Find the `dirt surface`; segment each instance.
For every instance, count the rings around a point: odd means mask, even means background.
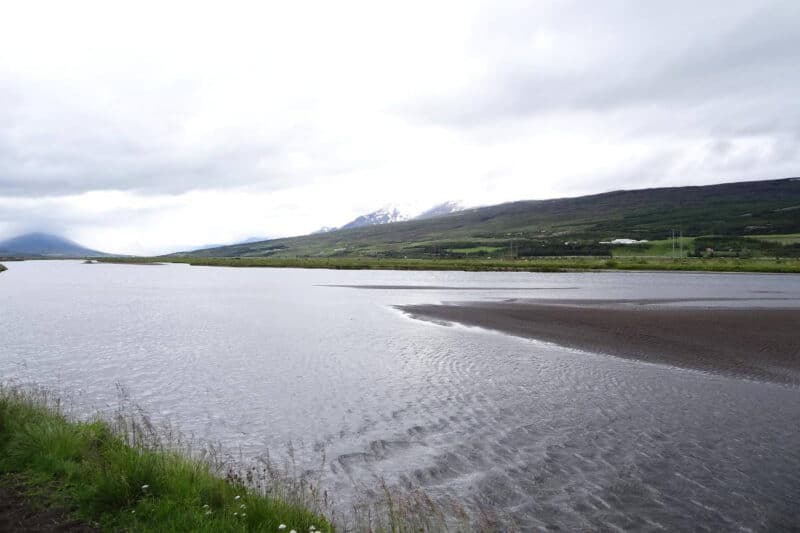
[[[83,522],[71,518],[66,510],[46,506],[41,502],[35,501],[25,493],[24,486],[20,481],[12,477],[7,476],[0,479],[0,532],[6,533],[29,532],[66,532],[93,533],[101,530]]]
[[[677,301],[579,301],[555,303],[551,301],[521,300],[514,301],[464,303],[455,305],[411,305],[397,307],[416,318],[440,322],[454,322],[550,342],[570,347],[628,358],[800,386],[800,308],[692,307],[670,306]]]
[[[411,290],[416,291],[425,290],[448,291],[501,291],[499,290],[528,291],[545,290],[549,291],[556,290],[574,290],[579,287],[518,287],[474,286],[457,286],[435,285],[392,285],[384,284],[380,285],[346,284],[325,284],[318,286],[327,287],[352,288],[358,289],[379,290]]]

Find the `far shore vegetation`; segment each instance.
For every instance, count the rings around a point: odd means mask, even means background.
[[[354,270],[406,270],[555,272],[613,270],[733,272],[800,273],[800,258],[694,257],[673,258],[660,256],[572,257],[543,257],[519,259],[409,259],[354,257],[307,258],[222,257],[167,257],[135,257],[101,258],[99,262],[134,264],[169,263],[180,263],[198,266],[249,267],[337,269]]]

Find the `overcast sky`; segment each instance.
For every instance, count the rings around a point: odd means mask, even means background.
[[[339,224],[391,202],[421,209],[451,199],[474,205],[635,188],[798,176],[800,170],[800,1],[736,1],[430,2],[235,2],[41,2],[4,2],[0,19],[0,238],[35,229],[62,234],[93,248],[111,252],[153,254],[257,236],[296,235]]]

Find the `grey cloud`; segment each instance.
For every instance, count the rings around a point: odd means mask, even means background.
[[[793,2],[773,2],[755,10],[729,3],[658,4],[651,2],[605,2],[587,7],[587,3],[575,4],[555,16],[556,30],[568,35],[573,25],[587,38],[580,43],[588,57],[599,57],[598,61],[577,70],[572,65],[540,70],[526,64],[523,57],[531,33],[541,26],[547,30],[547,18],[540,24],[534,9],[513,14],[527,24],[528,34],[518,28],[504,35],[505,27],[495,25],[481,34],[487,74],[454,95],[415,103],[411,112],[420,119],[459,128],[484,126],[499,121],[512,121],[542,114],[570,112],[610,113],[625,109],[638,112],[642,121],[658,110],[689,115],[681,119],[687,128],[733,132],[753,130],[796,130],[800,124],[800,109],[795,104],[795,87],[800,86],[800,31],[800,4]],[[715,15],[731,8],[737,15],[716,27]],[[489,38],[500,33],[499,47]]]
[[[58,84],[43,88],[32,82],[0,79],[0,196],[56,196],[82,193],[95,190],[120,190],[151,194],[175,194],[198,189],[255,186],[262,190],[276,190],[289,186],[312,182],[320,175],[336,174],[351,169],[351,163],[336,160],[330,146],[316,139],[311,124],[286,124],[284,130],[267,138],[259,138],[258,132],[232,130],[215,132],[210,141],[192,144],[183,143],[181,129],[192,117],[192,110],[175,94],[160,95],[165,101],[137,102],[129,107],[122,101],[119,109],[106,105],[104,109],[92,109],[93,102],[80,98],[74,101],[59,95],[65,88]],[[288,158],[291,153],[302,153],[314,164],[309,168],[296,168]],[[170,116],[169,104],[180,107]]]
[[[32,204],[22,201],[16,204],[12,203],[0,204],[0,234],[0,238],[11,236],[21,233],[39,231],[65,235],[69,235],[78,227],[89,227],[101,225],[108,215],[104,213],[96,213],[77,209],[51,198]],[[115,223],[135,226],[143,221],[157,216],[161,209],[157,207],[128,207],[115,210],[113,216]]]
[[[632,158],[611,171],[596,172],[589,175],[575,175],[560,183],[573,195],[598,193],[623,188],[667,187],[726,181],[741,181],[782,177],[790,177],[796,174],[797,166],[796,152],[790,157],[780,153],[782,141],[771,142],[765,147],[753,147],[738,151],[729,140],[715,140],[700,148],[694,158],[688,158],[677,149],[655,147],[650,153]]]
[[[45,204],[29,207],[16,207],[0,206],[0,240],[31,232],[44,232],[69,238],[84,244],[88,242],[81,238],[81,234],[88,232],[96,234],[99,230],[101,234],[109,230],[109,220],[113,221],[113,228],[140,228],[146,225],[152,226],[160,217],[162,209],[152,208],[118,209],[111,218],[107,213],[88,213],[62,205]],[[116,242],[114,238],[106,236],[99,243],[90,245],[109,253],[132,253],[131,243],[123,244]],[[173,251],[181,248],[176,241],[175,247],[170,246],[154,249],[154,253]],[[148,237],[143,234],[142,241],[133,246],[150,246]]]
[[[228,68],[225,53],[181,74],[179,60],[164,71],[121,60],[117,74],[130,79],[105,79],[108,57],[88,58],[84,72],[69,71],[55,60],[52,72],[37,74],[39,59],[20,53],[19,63],[0,61],[0,198],[37,198],[37,208],[0,207],[0,230],[57,229],[63,222],[84,228],[111,219],[135,228],[158,213],[132,209],[109,215],[87,215],[53,198],[100,190],[124,190],[143,196],[176,195],[194,190],[245,187],[266,191],[315,184],[348,172],[356,176],[342,179],[341,196],[328,199],[332,213],[338,203],[370,204],[391,188],[387,179],[409,160],[430,161],[443,170],[441,180],[456,190],[462,177],[415,144],[399,145],[416,133],[430,141],[430,153],[447,155],[461,145],[467,162],[475,145],[475,169],[488,175],[480,185],[507,190],[508,197],[536,192],[512,181],[525,172],[548,172],[537,167],[537,140],[556,128],[579,139],[574,155],[564,146],[564,183],[549,188],[576,194],[612,189],[798,175],[800,163],[800,108],[796,104],[800,75],[800,3],[793,1],[693,1],[655,2],[606,0],[486,2],[467,29],[442,27],[441,38],[466,39],[442,46],[442,58],[454,52],[455,72],[442,65],[442,76],[415,75],[413,46],[406,65],[397,65],[406,101],[391,108],[392,91],[358,98],[370,88],[368,64],[348,65],[339,76],[292,76],[293,69],[327,72],[311,53],[296,55],[290,46],[280,52],[283,63],[240,61],[245,68]],[[597,161],[602,170],[590,176],[571,169],[571,158],[580,158],[587,131],[601,142],[633,152]],[[489,161],[493,153],[504,154],[504,142],[513,156]],[[281,89],[263,99],[260,91],[273,85]],[[547,52],[548,34],[555,48]]]

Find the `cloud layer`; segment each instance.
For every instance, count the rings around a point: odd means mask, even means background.
[[[295,2],[280,7],[257,2],[205,3],[132,3],[122,8],[102,2],[48,3],[33,1],[6,8],[0,28],[0,237],[31,229],[61,232],[92,247],[117,252],[153,253],[256,236],[298,234],[341,223],[389,202],[428,204],[457,199],[472,204],[597,192],[610,189],[781,177],[800,174],[800,109],[795,102],[800,79],[800,4],[793,2],[453,2],[449,3]]]

